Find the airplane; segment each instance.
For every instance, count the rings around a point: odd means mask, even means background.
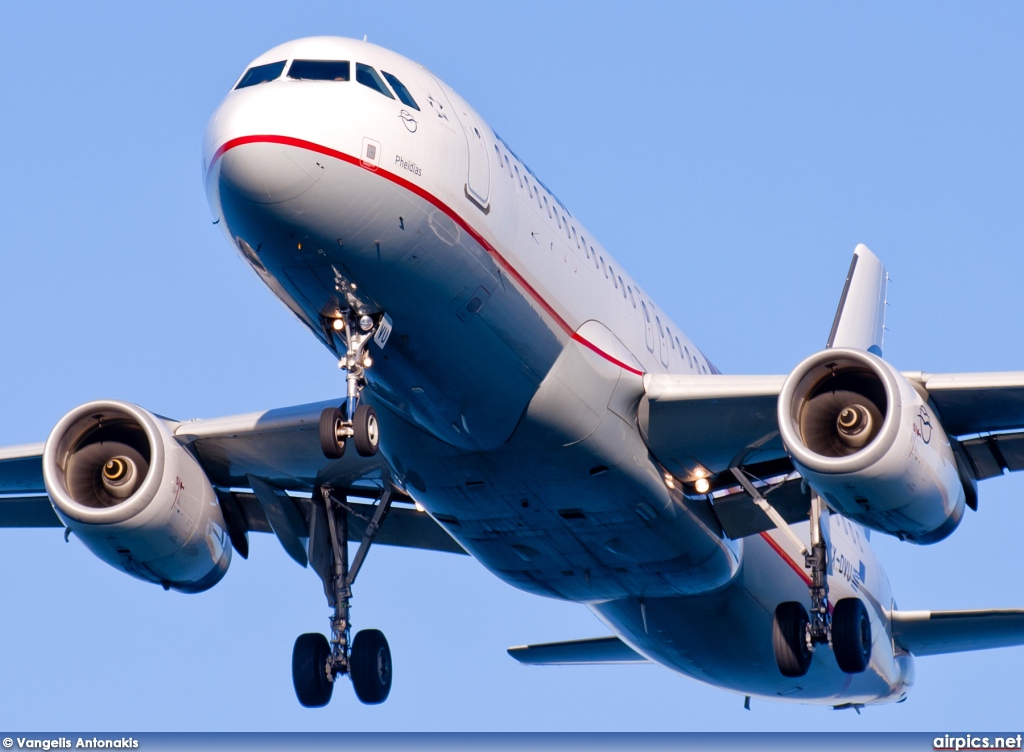
[[[936,374],[897,371],[882,358],[887,274],[878,257],[857,246],[825,348],[783,375],[723,375],[472,108],[427,69],[395,53],[357,40],[315,37],[279,45],[250,63],[211,118],[203,145],[204,186],[218,226],[251,269],[337,359],[346,379],[343,399],[199,421],[173,421],[121,400],[90,401],[63,416],[44,443],[0,450],[0,526],[62,527],[107,563],[139,579],[184,592],[206,591],[222,580],[234,552],[247,557],[249,532],[274,533],[290,556],[319,575],[332,616],[331,635],[303,634],[293,645],[293,683],[301,705],[325,706],[339,677],[349,675],[359,701],[374,705],[388,698],[393,674],[388,640],[377,630],[353,631],[349,607],[355,580],[374,543],[469,554],[504,581],[528,592],[585,604],[609,627],[609,637],[513,647],[511,657],[528,664],[651,663],[743,695],[845,708],[904,700],[914,682],[914,656],[1024,644],[1024,610],[900,611],[869,540],[874,531],[921,545],[952,535],[968,507],[977,507],[977,481],[1023,468],[1024,373]]]

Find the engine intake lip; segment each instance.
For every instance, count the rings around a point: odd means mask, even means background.
[[[53,429],[45,444],[42,458],[44,482],[53,504],[60,516],[86,525],[107,525],[125,522],[144,510],[155,497],[164,473],[163,432],[152,415],[136,405],[112,400],[98,400],[81,405],[64,416]],[[70,458],[78,449],[89,445],[89,438],[101,424],[127,423],[143,431],[149,450],[149,467],[144,480],[133,494],[109,506],[83,503],[74,498],[68,488],[67,472]]]
[[[869,467],[883,458],[895,443],[899,430],[899,420],[902,409],[899,384],[893,370],[881,358],[863,351],[844,348],[835,348],[816,353],[800,363],[786,379],[779,396],[777,415],[781,437],[786,448],[795,462],[815,472],[831,474],[840,474],[857,472]],[[829,456],[813,451],[805,444],[800,427],[801,412],[809,396],[822,381],[836,373],[852,370],[868,370],[877,378],[885,393],[884,419],[876,435],[863,447],[845,456]]]

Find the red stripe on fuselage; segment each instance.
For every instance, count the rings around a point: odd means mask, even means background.
[[[804,581],[806,585],[811,586],[813,583],[812,579],[803,568],[799,566],[771,536],[766,531],[759,534],[769,545],[800,577]],[[830,614],[832,613],[834,606],[830,601],[827,606]]]
[[[804,581],[809,587],[812,583],[812,579],[806,572],[806,571],[790,558],[783,548],[765,531],[759,534],[769,545]]]
[[[642,376],[643,372],[623,362],[618,360],[600,349],[595,345],[578,334],[574,332],[571,339],[580,343],[614,364],[631,373]]]
[[[383,169],[368,167],[358,158],[313,142],[286,136],[265,134],[239,137],[226,142],[217,149],[212,158],[208,170],[212,169],[218,160],[228,151],[239,146],[255,143],[271,143],[297,147],[337,159],[362,168],[380,176],[413,193],[442,211],[472,237],[534,300],[566,334],[612,363],[635,375],[643,375],[643,371],[634,368],[613,357],[579,335],[525,279],[504,256],[454,210],[429,192],[400,176]]]

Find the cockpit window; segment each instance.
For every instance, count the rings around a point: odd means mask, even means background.
[[[375,90],[389,98],[395,99],[388,88],[375,69],[368,65],[360,63],[356,63],[356,82]]]
[[[250,68],[243,76],[235,88],[239,89],[275,80],[280,76],[283,71],[286,61],[280,61]]]
[[[384,77],[394,90],[401,102],[406,105],[418,111],[420,109],[412,96],[408,90],[397,77],[385,71],[381,71]]]
[[[350,81],[350,61],[299,60],[294,60],[289,68],[288,77],[292,79],[305,80],[338,81]]]

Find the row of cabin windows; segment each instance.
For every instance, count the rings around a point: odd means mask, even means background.
[[[587,258],[593,261],[596,270],[603,272],[606,279],[610,279],[614,289],[621,291],[624,300],[628,299],[634,309],[637,309],[637,298],[631,285],[625,283],[621,275],[616,275],[615,270],[587,242],[558,210],[560,202],[553,211],[546,195],[542,195],[539,185],[535,188],[530,182],[529,177],[524,177],[517,164],[512,163],[507,154],[503,155],[496,143],[494,147],[500,168],[504,166],[510,178],[514,179],[518,184],[520,191],[525,190],[530,199],[536,198],[539,209],[546,212],[549,219],[554,219],[559,230],[565,229],[567,239],[574,242],[578,250],[582,250]],[[678,353],[681,359],[685,357],[688,367],[700,373],[708,373],[707,367],[701,364],[667,327],[663,328],[659,317],[655,316],[659,337],[662,342],[667,341],[672,351]],[[641,301],[646,326],[650,326],[651,322],[646,304]],[[649,338],[648,346],[652,353],[655,346],[653,338]]]
[[[288,70],[287,77],[294,80],[346,82],[350,80],[351,67],[349,61],[311,60],[298,60],[293,60]],[[385,71],[377,72],[372,66],[356,62],[355,66],[356,72],[355,78],[357,82],[391,99],[395,99],[395,95],[404,104],[416,110],[420,109],[409,91],[396,76]],[[249,68],[244,74],[234,89],[240,89],[276,80],[282,75],[287,61],[279,61]]]

